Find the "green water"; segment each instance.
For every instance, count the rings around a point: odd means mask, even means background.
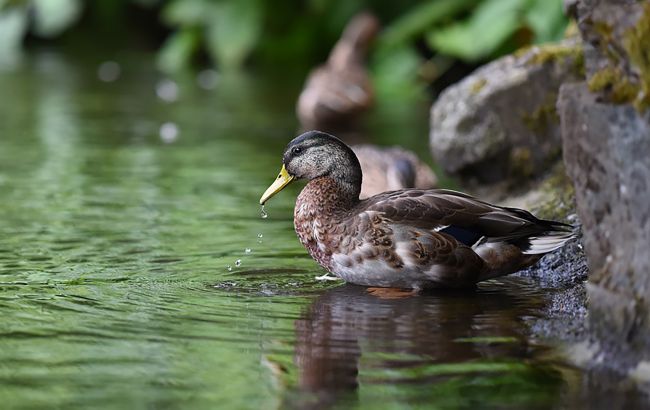
[[[162,78],[150,69],[151,61],[122,57],[122,76],[114,83],[97,80],[97,61],[79,62],[46,52],[27,57],[20,68],[0,74],[0,309],[0,403],[2,408],[230,408],[234,409],[311,408],[398,408],[551,407],[566,394],[576,373],[542,359],[549,348],[530,339],[527,321],[539,313],[546,302],[534,285],[521,279],[486,285],[476,292],[420,296],[403,299],[384,298],[356,287],[314,281],[314,277],[323,273],[301,248],[291,228],[292,206],[298,187],[285,191],[268,204],[269,219],[261,219],[257,199],[279,170],[282,147],[297,131],[292,107],[301,79],[280,80],[253,74],[220,76],[214,90],[196,87],[193,74],[177,78],[178,100],[165,103],[154,92]],[[399,106],[370,118],[369,133],[375,141],[401,140],[426,156],[427,106]],[[176,141],[161,141],[159,128],[168,121],[179,128]]]

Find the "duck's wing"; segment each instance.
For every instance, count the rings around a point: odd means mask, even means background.
[[[447,234],[459,242],[471,247],[484,242],[507,242],[521,247],[523,251],[531,249],[536,243],[537,253],[544,253],[555,248],[556,240],[544,247],[544,243],[552,235],[563,237],[562,244],[571,236],[570,225],[539,219],[524,210],[493,205],[462,193],[450,190],[418,190],[414,189],[384,193],[368,199],[359,204],[364,211],[379,212],[385,220],[394,225]],[[547,239],[540,242],[542,237]]]

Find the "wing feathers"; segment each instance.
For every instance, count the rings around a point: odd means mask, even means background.
[[[507,242],[520,247],[526,254],[541,254],[557,249],[573,236],[567,224],[539,219],[530,213],[521,209],[495,206],[462,193],[449,190],[438,189],[436,190],[406,190],[383,193],[361,202],[364,210],[378,211],[393,224],[401,224],[426,230],[437,230],[453,237],[459,242],[471,247],[479,240],[487,242]],[[444,230],[439,228],[445,226]]]

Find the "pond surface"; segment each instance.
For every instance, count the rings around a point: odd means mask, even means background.
[[[108,84],[97,79],[98,61],[71,61],[57,54],[39,53],[25,59],[20,69],[0,74],[0,304],[0,401],[5,408],[227,408],[240,409],[301,408],[475,408],[548,408],[572,394],[580,373],[546,358],[550,348],[531,339],[528,322],[541,313],[546,300],[535,284],[519,278],[484,284],[476,292],[446,293],[408,297],[313,280],[323,272],[300,246],[292,230],[292,208],[298,186],[281,193],[267,207],[269,217],[262,220],[257,200],[279,169],[282,148],[297,131],[292,106],[302,80],[222,74],[210,90],[196,86],[194,73],[167,81],[150,69],[151,61],[122,57],[120,78]],[[399,141],[426,157],[427,106],[401,103],[370,118],[368,128],[372,141]]]

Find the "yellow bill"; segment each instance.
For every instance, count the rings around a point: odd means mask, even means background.
[[[263,205],[272,197],[279,192],[286,186],[293,181],[294,177],[289,175],[284,165],[283,165],[279,174],[275,181],[269,186],[260,199],[260,204]]]

